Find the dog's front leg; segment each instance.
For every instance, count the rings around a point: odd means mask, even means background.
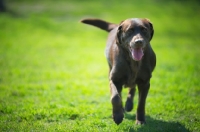
[[[112,110],[113,114],[112,112],[113,116],[113,119],[114,121],[117,125],[121,123],[124,117],[124,112],[122,104],[121,95],[122,85],[115,83],[111,80],[110,79],[110,83],[111,99],[112,106],[113,112]]]
[[[139,95],[139,99],[137,111],[136,118],[136,124],[143,124],[147,123],[145,121],[145,104],[147,95],[150,87],[150,83],[148,82],[142,84],[138,84]]]

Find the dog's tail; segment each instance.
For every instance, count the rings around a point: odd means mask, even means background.
[[[103,20],[97,19],[85,19],[81,20],[81,22],[87,24],[95,26],[99,28],[108,32],[109,32],[113,29],[119,25],[116,24],[107,22]]]

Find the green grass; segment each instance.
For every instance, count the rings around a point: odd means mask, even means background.
[[[169,1],[167,2],[155,0],[151,1],[109,1],[105,0],[99,1],[80,1],[76,0],[66,1],[29,1],[21,0],[17,2],[13,0],[8,0],[7,4],[9,12],[0,14],[0,131],[87,131],[112,132],[116,131],[173,132],[185,132],[192,131],[196,132],[200,131],[200,57],[200,45],[199,33],[200,29],[199,20],[199,2]],[[151,44],[157,55],[157,65],[151,81],[151,88],[147,100],[146,109],[147,117],[147,124],[141,126],[135,125],[135,113],[137,105],[137,95],[134,101],[136,106],[133,111],[125,114],[125,119],[118,127],[113,121],[111,117],[111,110],[110,95],[108,79],[108,67],[104,54],[105,44],[107,33],[86,25],[79,23],[79,20],[88,17],[95,17],[118,23],[126,18],[135,17],[149,18],[154,26],[155,34],[152,40]],[[123,100],[125,101],[127,89],[123,89]]]

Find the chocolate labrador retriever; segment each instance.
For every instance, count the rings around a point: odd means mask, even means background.
[[[135,92],[135,88],[137,84],[139,94],[139,98],[136,116],[136,124],[145,124],[145,105],[146,99],[150,86],[150,80],[153,71],[156,64],[156,56],[150,44],[150,40],[152,39],[154,32],[153,26],[151,22],[147,19],[131,18],[132,19],[127,19],[123,21],[118,25],[101,20],[97,19],[83,19],[81,22],[95,26],[109,32],[106,48],[106,56],[110,70],[109,75],[110,87],[111,95],[112,111],[113,119],[116,124],[120,124],[124,117],[124,108],[123,110],[121,95],[122,87],[128,87],[129,89],[128,95],[125,106],[125,110],[129,112],[133,109],[133,100]]]

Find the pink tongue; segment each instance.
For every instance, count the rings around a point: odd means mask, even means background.
[[[142,48],[136,48],[132,49],[132,55],[134,60],[139,61],[141,60],[143,55],[144,55],[143,52]]]

